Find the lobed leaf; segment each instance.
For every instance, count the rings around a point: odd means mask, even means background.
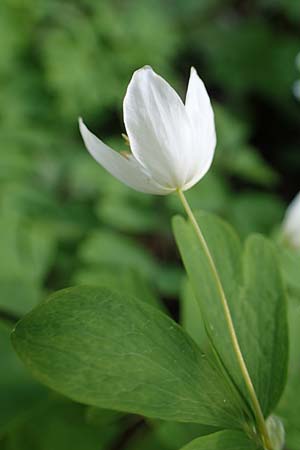
[[[285,385],[288,349],[286,310],[286,297],[273,245],[266,239],[258,235],[250,237],[246,243],[244,251],[238,238],[227,224],[212,215],[197,213],[196,218],[204,235],[211,253],[225,292],[242,352],[264,413],[268,415],[278,402]],[[206,330],[212,345],[241,395],[247,400],[248,394],[232,346],[230,335],[224,317],[224,312],[215,278],[204,252],[190,223],[179,217],[175,217],[173,223],[176,240],[180,251],[205,323]]]

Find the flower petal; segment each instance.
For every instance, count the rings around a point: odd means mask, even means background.
[[[129,84],[124,101],[124,120],[132,151],[137,160],[147,169],[158,183],[173,188],[179,188],[183,186],[186,177],[187,163],[186,155],[192,142],[191,128],[183,102],[171,86],[162,78],[155,73],[149,66],[145,67],[135,72]]]
[[[131,154],[128,158],[123,156],[119,153],[111,149],[106,145],[92,133],[90,132],[81,119],[79,119],[79,126],[82,137],[89,152],[98,163],[102,165],[105,169],[122,182],[134,189],[141,192],[162,195],[170,194],[171,190],[157,184],[145,171],[136,159]]]
[[[289,205],[286,212],[283,223],[283,232],[294,248],[300,248],[300,191]]]
[[[195,165],[194,175],[186,186],[186,189],[203,177],[208,170],[212,162],[216,143],[216,136],[214,120],[214,115],[210,100],[204,84],[193,67],[192,67],[186,96],[185,107],[193,128],[194,142],[193,150],[194,152],[194,162],[197,161]]]

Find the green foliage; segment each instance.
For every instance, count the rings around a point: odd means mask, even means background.
[[[245,237],[252,232],[255,232],[267,234],[271,224],[280,223],[284,211],[281,200],[273,194],[250,192],[244,192],[243,195],[237,195],[230,206],[230,212],[231,222],[240,233],[241,236]]]
[[[227,224],[207,214],[198,213],[196,217],[207,242],[221,280],[234,323],[241,349],[263,411],[267,416],[277,403],[280,397],[286,381],[287,351],[288,347],[287,338],[286,297],[279,269],[276,263],[276,254],[272,244],[260,236],[251,236],[246,242],[243,253],[238,238]],[[228,371],[231,378],[246,398],[248,396],[235,355],[232,350],[231,338],[226,322],[219,319],[224,316],[224,312],[214,273],[191,225],[180,217],[175,217],[174,222],[175,236],[197,300],[201,311],[207,333],[215,350]]]
[[[183,327],[207,351],[208,345],[202,320],[189,285],[182,287],[184,276],[174,249],[169,223],[172,214],[182,212],[176,197],[159,198],[134,193],[114,179],[95,163],[84,150],[77,128],[77,116],[82,115],[101,138],[116,149],[127,149],[120,136],[124,128],[121,118],[123,96],[133,70],[145,64],[150,64],[173,84],[183,96],[190,65],[197,67],[213,99],[217,127],[218,143],[213,167],[202,182],[186,194],[192,207],[217,213],[229,221],[244,239],[253,231],[270,235],[281,222],[287,201],[299,188],[299,106],[292,93],[292,85],[300,76],[294,60],[299,51],[299,6],[297,0],[258,0],[251,2],[180,0],[169,1],[151,0],[110,1],[78,0],[1,0],[0,5],[0,77],[1,81],[0,142],[0,225],[1,239],[0,282],[0,386],[0,447],[8,450],[83,449],[82,432],[86,448],[111,447],[110,432],[89,427],[85,421],[94,420],[74,403],[44,401],[50,393],[40,387],[20,365],[7,338],[10,325],[38,304],[47,293],[74,284],[100,285],[119,290],[126,296],[133,296],[166,312],[164,301],[175,316],[179,307]],[[298,354],[299,254],[280,243],[279,251],[281,266],[291,300],[289,306],[290,337],[292,346],[288,386],[277,414],[283,417],[289,450],[299,450],[298,402]],[[200,425],[162,423],[160,427],[137,426],[127,440],[118,434],[133,424],[118,421],[114,445],[127,449],[176,449],[201,434]],[[105,412],[98,409],[94,416],[105,416]]]
[[[72,403],[62,399],[51,399],[46,402],[37,408],[24,420],[9,432],[4,444],[4,450],[30,450],[34,449],[45,450],[67,450],[71,448],[75,450],[105,450],[111,443],[118,433],[118,427],[115,425],[106,425],[105,427],[93,426],[89,424],[85,421],[85,411],[82,405]]]
[[[103,230],[90,235],[87,241],[84,242],[80,250],[80,257],[83,262],[87,262],[94,265],[117,269],[122,268],[132,268],[139,267],[139,272],[143,275],[152,279],[156,269],[154,260],[135,242],[129,238],[126,238],[110,231],[105,231]]]
[[[36,305],[42,294],[42,287],[44,278],[52,262],[54,251],[54,242],[46,227],[41,224],[26,220],[21,214],[3,208],[3,212],[0,216],[0,230],[2,246],[1,247],[2,256],[0,264],[0,306],[3,311],[14,314],[23,314]]]
[[[248,144],[250,129],[249,125],[235,117],[220,105],[214,105],[216,126],[218,133],[218,145],[217,162],[225,172],[238,177],[246,181],[254,183],[264,186],[274,186],[279,180],[278,174],[267,164],[261,156],[256,148]]]
[[[86,7],[82,8],[77,4],[58,3],[44,15],[53,22],[47,30],[47,37],[41,42],[42,62],[45,66],[49,88],[53,92],[57,108],[64,119],[73,121],[76,116],[85,113],[95,113],[121,100],[124,88],[123,81],[138,66],[149,64],[166,68],[165,63],[172,56],[177,44],[176,34],[172,32],[168,16],[157,12],[155,8],[148,9],[146,2],[132,2],[121,8],[123,14],[119,14],[119,6],[115,3],[86,1]],[[157,28],[157,33],[153,34],[153,28]]]
[[[300,391],[300,379],[299,375],[300,369],[299,348],[300,332],[299,322],[300,318],[299,295],[297,299],[293,298],[290,299],[288,312],[289,324],[290,356],[288,371],[288,382],[282,398],[278,407],[278,415],[282,418],[286,432],[286,447],[292,450],[297,450],[297,446],[299,445],[300,433],[300,427],[298,417],[298,413],[300,406],[300,397],[294,394]]]
[[[205,425],[190,423],[164,422],[154,423],[154,433],[167,449],[173,450],[181,448],[192,440],[200,436],[204,436],[212,433],[218,430],[214,427]]]
[[[263,449],[244,435],[246,434],[236,431],[223,431],[207,436],[198,438],[193,441],[182,448],[182,450],[261,450]]]
[[[291,87],[296,73],[294,61],[295,56],[299,50],[298,37],[277,34],[274,28],[268,24],[263,22],[262,17],[256,16],[239,20],[234,25],[229,21],[212,25],[197,30],[194,36],[199,39],[209,61],[210,76],[220,83],[238,97],[248,94],[253,91],[265,97],[271,97],[273,102],[284,101],[284,97],[289,97]],[[285,100],[285,106],[289,102]]]
[[[180,299],[181,311],[180,317],[181,319],[181,323],[184,328],[197,343],[203,348],[205,348],[207,344],[207,337],[205,328],[198,304],[196,299],[191,285],[188,280],[185,279],[182,286]]]
[[[0,418],[0,443],[2,437],[12,428],[14,424],[19,422],[23,418],[30,414],[31,410],[35,408],[46,399],[47,391],[43,387],[33,380],[27,372],[17,356],[12,350],[10,339],[10,330],[0,322],[0,343],[1,365],[3,369],[0,372],[1,399]]]
[[[97,426],[105,427],[112,424],[118,422],[122,417],[123,419],[124,415],[122,412],[111,410],[99,408],[93,406],[89,406],[86,410],[86,419],[87,423]]]
[[[299,299],[300,287],[299,271],[300,269],[300,253],[296,252],[291,249],[283,247],[284,248],[279,248],[280,253],[280,257],[283,274],[291,296]]]
[[[45,384],[77,401],[105,408],[141,414],[150,417],[187,422],[197,422],[209,425],[238,427],[243,418],[240,402],[235,400],[230,387],[212,358],[205,355],[174,321],[143,302],[126,296],[120,296],[104,288],[77,287],[64,290],[55,294],[19,322],[12,335],[15,348],[25,363],[36,377]]]

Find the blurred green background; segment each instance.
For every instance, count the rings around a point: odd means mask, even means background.
[[[0,285],[0,446],[5,450],[110,450],[143,448],[176,449],[199,433],[199,426],[184,427],[166,423],[147,423],[136,417],[127,417],[74,404],[39,386],[22,367],[10,347],[9,334],[11,324],[54,290],[81,283],[103,284],[140,295],[165,308],[177,319],[183,318],[180,302],[186,295],[183,272],[171,233],[170,217],[181,209],[176,197],[153,197],[134,192],[108,175],[87,153],[78,132],[77,117],[82,115],[91,130],[116,149],[127,149],[120,133],[125,132],[122,117],[122,102],[126,87],[134,70],[148,63],[184,96],[191,65],[195,66],[206,85],[214,103],[218,141],[213,167],[205,179],[187,194],[193,208],[202,208],[219,214],[234,225],[242,237],[255,230],[271,236],[280,226],[287,204],[299,190],[300,160],[300,8],[298,0],[28,0],[0,0],[0,105],[0,228],[1,234]],[[297,450],[295,442],[300,438],[300,424],[293,428],[296,437],[290,439],[289,450]]]

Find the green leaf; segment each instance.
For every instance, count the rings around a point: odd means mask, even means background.
[[[191,423],[165,422],[167,421],[160,422],[156,421],[152,421],[153,423],[153,431],[161,443],[169,450],[177,450],[181,447],[185,445],[193,439],[218,431],[218,428],[199,424]]]
[[[83,243],[80,248],[79,255],[83,262],[90,265],[104,266],[113,268],[115,271],[125,267],[135,269],[141,274],[146,277],[151,277],[156,274],[157,266],[155,260],[147,253],[146,249],[130,238],[115,232],[101,230],[90,234],[90,235]]]
[[[52,261],[54,246],[53,240],[45,228],[36,223],[29,221],[14,211],[5,211],[4,214],[1,210],[0,219],[1,248],[2,256],[0,263],[0,267],[1,277],[11,279],[13,276],[27,278],[28,282],[39,283],[42,281]]]
[[[30,310],[36,305],[42,294],[42,283],[53,261],[54,251],[55,250],[53,236],[47,229],[40,224],[25,218],[19,213],[17,209],[10,208],[5,209],[2,202],[0,216],[1,252],[0,269],[0,309],[6,313],[11,314],[22,315]]]
[[[31,310],[35,306],[36,306],[42,295],[40,287],[25,277],[2,278],[0,275],[0,310],[8,314],[20,316]]]
[[[48,394],[47,390],[33,380],[24,368],[14,351],[9,338],[10,330],[0,322],[0,355],[1,365],[0,376],[1,396],[0,419],[0,439],[5,432],[11,427],[12,423],[23,417],[44,400]]]
[[[87,406],[86,411],[85,418],[87,423],[90,424],[100,427],[107,427],[107,426],[115,423],[121,421],[119,420],[125,417],[124,413],[122,413],[117,411],[100,408],[93,406]]]
[[[282,281],[275,248],[271,242],[259,235],[253,235],[246,241],[243,258],[244,272],[244,286],[240,293],[240,301],[233,310],[238,335],[250,374],[255,386],[262,408],[266,415],[274,409],[280,398],[286,383],[288,356],[288,339],[286,293]]]
[[[268,240],[256,235],[248,238],[243,252],[239,240],[230,227],[218,218],[202,213],[197,213],[196,217],[212,255],[225,292],[243,355],[264,413],[267,415],[277,404],[285,384],[288,348],[285,291],[283,286],[274,248]],[[174,222],[175,236],[197,300],[203,316],[207,332],[212,344],[222,361],[231,378],[246,399],[248,396],[232,346],[230,335],[226,324],[222,305],[214,276],[205,254],[190,223],[179,217],[175,217]]]
[[[272,186],[278,183],[279,176],[277,174],[263,159],[259,152],[255,148],[245,145],[238,148],[237,152],[231,152],[231,154],[226,153],[226,158],[223,159],[226,161],[225,169],[230,173],[240,178],[250,182],[264,186]]]
[[[300,329],[299,325],[300,321],[300,310],[299,299],[289,298],[288,318],[289,328],[290,352],[287,386],[281,399],[276,412],[282,419],[286,432],[286,445],[289,450],[298,450],[300,439],[300,425],[299,421],[300,401],[300,397],[298,394],[300,391],[300,379],[299,375],[300,371],[299,345],[300,339]]]
[[[34,449],[43,450],[104,450],[109,448],[115,438],[122,432],[122,428],[118,428],[115,424],[105,424],[105,426],[95,425],[86,422],[85,413],[85,408],[81,405],[62,399],[54,399],[49,400],[37,408],[24,420],[8,433],[6,450],[30,450]]]
[[[154,433],[151,428],[139,427],[133,435],[129,437],[129,440],[125,442],[125,445],[122,445],[122,450],[154,450],[152,449],[159,450],[170,450],[164,446],[159,440]]]
[[[131,198],[129,196],[126,198],[110,196],[107,196],[100,200],[96,210],[98,216],[101,221],[110,226],[113,224],[115,228],[124,232],[139,233],[148,233],[159,228],[159,217],[153,214],[153,209],[147,205],[145,207],[137,201],[133,202],[130,202]]]
[[[76,401],[104,408],[130,412],[167,420],[197,422],[209,425],[239,427],[243,418],[241,407],[215,361],[204,355],[189,336],[172,320],[154,308],[134,298],[121,296],[105,288],[91,287],[79,287],[64,290],[55,294],[35,309],[18,323],[12,335],[13,342],[17,352],[35,376],[43,383]]]
[[[291,293],[293,293],[296,297],[300,298],[300,279],[299,275],[300,267],[300,253],[283,247],[279,247],[280,257],[283,276],[288,287]]]
[[[260,446],[256,445],[254,441],[249,439],[243,432],[237,431],[231,431],[225,430],[206,436],[198,438],[194,440],[182,448],[181,450],[263,450]]]
[[[181,282],[184,276],[184,272],[181,267],[178,266],[178,264],[173,264],[167,263],[163,261],[158,269],[156,274],[155,279],[158,289],[163,297],[176,298],[178,295],[180,288]],[[153,284],[154,279],[151,283]]]
[[[228,207],[227,217],[241,235],[246,237],[251,233],[255,232],[259,233],[268,234],[274,228],[274,224],[280,223],[284,213],[284,205],[281,199],[277,196],[273,194],[260,192],[260,193],[248,191],[235,196]]]
[[[190,283],[187,279],[185,279],[182,286],[180,294],[180,313],[181,323],[183,327],[201,348],[204,348],[204,345],[206,345],[207,337],[203,321],[197,300],[196,299]]]
[[[92,285],[106,287],[112,290],[116,285],[123,294],[125,293],[138,298],[143,301],[164,311],[165,309],[163,304],[156,294],[155,290],[151,289],[150,283],[146,280],[138,273],[130,268],[120,268],[117,272],[111,268],[103,268],[97,269],[88,267],[84,270],[80,270],[74,277],[74,284],[81,285]]]

